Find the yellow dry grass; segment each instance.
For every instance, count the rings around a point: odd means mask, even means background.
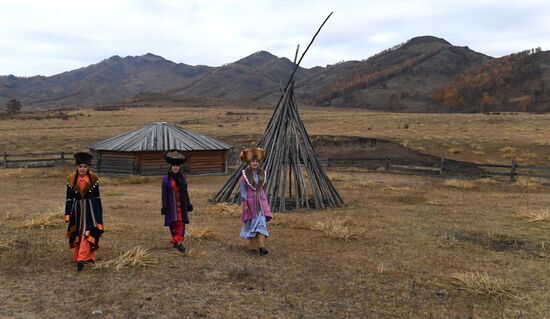
[[[269,226],[282,227],[286,227],[294,229],[312,229],[313,226],[310,215],[302,215],[299,211],[294,213],[278,214],[270,221]]]
[[[526,188],[535,189],[533,188],[538,188],[543,186],[541,182],[538,180],[534,178],[521,177],[516,180],[515,185]]]
[[[478,180],[477,178],[475,182],[479,184],[492,185],[496,184],[499,182],[494,178],[479,178]]]
[[[428,153],[437,156],[450,156],[455,159],[468,160],[472,153],[464,151],[455,154],[447,152],[449,148],[468,147],[479,152],[484,151],[489,158],[501,161],[513,153],[534,152],[539,154],[545,150],[537,147],[549,145],[545,131],[550,115],[536,115],[520,113],[512,115],[506,114],[488,116],[479,114],[434,114],[369,112],[365,110],[300,106],[300,113],[310,135],[357,136],[391,139],[403,144],[414,144],[414,149],[423,149]],[[16,150],[20,152],[35,151],[74,151],[93,143],[140,127],[155,121],[167,121],[204,134],[215,136],[247,135],[252,136],[261,134],[273,112],[271,108],[252,108],[244,106],[230,105],[211,106],[207,108],[191,106],[183,108],[179,107],[155,107],[129,108],[109,111],[81,110],[69,112],[70,120],[48,119],[32,122],[32,130],[28,128],[29,122],[22,119],[5,120],[1,122],[3,142],[8,152]],[[260,125],[249,126],[237,125],[242,119],[226,116],[228,108],[233,112],[255,113],[249,117]],[[43,144],[44,138],[57,141],[54,143]],[[545,152],[539,159],[550,162]],[[410,129],[403,129],[403,123],[411,123]],[[87,116],[73,116],[83,112]],[[80,148],[74,143],[75,139],[79,141]],[[48,130],[53,126],[57,130]],[[327,122],[327,118],[333,119]]]
[[[1,172],[1,176],[8,177],[27,177],[31,176],[31,173],[27,170],[23,168],[13,168],[15,169],[3,170]]]
[[[133,226],[125,223],[119,222],[112,222],[105,226],[105,231],[106,233],[115,232],[120,232],[122,233],[127,231],[133,228]]]
[[[524,220],[528,222],[550,222],[550,209],[538,209],[522,208],[518,213],[516,216],[518,218]]]
[[[412,189],[414,188],[407,186],[396,186],[388,185],[383,187],[384,190],[393,191],[402,192],[402,191],[406,192],[414,190]]]
[[[448,279],[448,284],[456,289],[466,292],[476,297],[489,297],[495,299],[508,299],[523,300],[517,294],[517,292],[513,284],[509,281],[491,277],[487,273],[473,272],[462,272],[453,274]]]
[[[125,193],[120,191],[103,191],[102,195],[105,196],[120,196],[125,195]]]
[[[201,242],[204,240],[214,240],[218,238],[219,238],[219,234],[213,229],[209,227],[205,226],[202,226],[192,225],[188,227],[187,232],[187,241],[190,242],[195,242],[193,243]]]
[[[130,184],[145,184],[153,182],[157,180],[157,179],[152,177],[146,176],[129,176],[126,180],[127,183]]]
[[[528,152],[523,152],[515,158],[520,163],[531,163],[535,161],[538,157],[538,155],[534,153]]]
[[[303,210],[296,213],[274,214],[272,236],[269,241],[270,254],[266,257],[245,254],[238,236],[239,218],[218,218],[215,211],[207,214],[208,200],[226,180],[227,176],[190,176],[190,196],[196,209],[189,230],[195,225],[206,225],[219,235],[218,239],[188,244],[185,256],[168,245],[169,233],[161,224],[159,180],[132,185],[123,178],[110,179],[100,174],[103,191],[114,195],[103,197],[107,230],[97,257],[109,259],[138,244],[151,249],[160,266],[131,271],[83,273],[77,277],[61,227],[40,230],[10,227],[22,221],[21,216],[35,217],[41,214],[20,190],[34,189],[44,208],[64,201],[64,174],[43,169],[0,169],[0,234],[9,248],[0,251],[0,293],[6,316],[33,317],[76,317],[89,311],[90,304],[74,298],[74,289],[57,279],[67,277],[69,281],[91,278],[96,289],[88,290],[87,301],[102,308],[107,316],[122,317],[126,315],[172,317],[181,315],[174,306],[178,301],[177,287],[185,287],[188,299],[209,301],[188,304],[186,311],[196,317],[229,318],[245,312],[256,318],[268,313],[277,318],[328,317],[338,313],[357,319],[371,313],[375,317],[402,318],[448,318],[463,314],[478,318],[545,318],[550,311],[547,281],[550,276],[547,257],[550,238],[545,225],[532,226],[508,217],[530,202],[536,202],[538,207],[550,206],[550,198],[540,189],[477,183],[475,191],[461,191],[445,186],[440,178],[378,173],[357,168],[338,169],[334,182],[336,189],[351,183],[350,191],[340,191],[347,207],[328,211]],[[300,107],[301,114],[310,135],[351,136],[381,138],[399,142],[408,140],[411,147],[425,149],[428,154],[469,161],[474,156],[468,145],[479,144],[487,155],[474,157],[477,162],[508,163],[498,150],[505,146],[516,147],[518,155],[525,152],[537,153],[538,164],[550,166],[548,134],[550,115],[392,114],[359,110]],[[245,109],[257,125],[242,125],[225,114],[240,109],[232,105],[208,108],[135,108],[108,112],[84,111],[91,116],[59,120],[33,121],[31,130],[28,121],[0,120],[2,142],[8,150],[33,151],[70,151],[156,121],[168,121],[231,143],[241,135],[251,145],[262,133],[273,109]],[[505,297],[497,302],[491,298],[475,298],[454,288],[439,300],[434,297],[441,275],[464,271],[464,256],[468,256],[468,269],[491,269],[492,274],[521,279],[521,297],[530,302],[521,305]],[[334,239],[314,227],[318,223],[347,217],[368,235],[349,241]],[[461,230],[483,234],[463,240],[454,235],[455,244],[442,246],[437,234],[455,234]],[[430,201],[412,205],[418,198],[407,194],[423,192]],[[39,284],[27,285],[10,279],[19,277]],[[458,154],[448,154],[447,149],[460,146],[464,151]],[[490,234],[489,230],[508,235],[504,238]],[[380,188],[370,188],[369,180],[375,181]],[[250,307],[250,298],[256,298],[257,307]],[[43,186],[34,188],[37,176]],[[403,122],[412,124],[408,130],[403,129]],[[110,231],[112,225],[125,231]],[[51,307],[58,300],[68,301]],[[517,245],[507,242],[517,239]],[[340,278],[329,282],[325,278]]]
[[[319,231],[325,236],[334,239],[348,241],[359,239],[361,237],[367,232],[363,225],[360,225],[350,218],[336,219],[327,219],[323,216],[309,214],[305,216],[296,213],[288,214],[278,215],[270,222],[270,226],[281,227],[304,230]]]
[[[114,186],[117,185],[139,185],[153,183],[160,183],[159,178],[154,176],[105,176],[101,175],[100,178],[100,183],[104,185]]]
[[[473,150],[472,152],[476,155],[486,155],[486,153],[484,151],[480,150]]]
[[[47,227],[54,227],[64,223],[64,208],[61,206],[57,206],[50,209],[45,213],[35,218],[31,218],[20,225],[21,228],[25,228],[34,229],[39,228],[43,229]]]
[[[119,271],[125,268],[147,267],[152,266],[158,264],[158,260],[149,252],[149,250],[140,246],[136,246],[128,251],[113,259],[106,261],[102,261],[96,262],[92,268],[96,270],[103,269],[113,269]]]
[[[9,249],[14,247],[15,245],[15,241],[6,239],[0,239],[0,250],[5,249]]]
[[[507,147],[503,147],[499,149],[500,152],[505,154],[509,154],[517,152],[518,150],[517,148],[509,146],[505,146]]]
[[[407,205],[415,205],[429,203],[433,203],[433,201],[429,200],[423,192],[417,191],[412,191],[402,194],[397,195],[399,196],[394,197],[396,202]]]
[[[240,210],[241,210],[240,206],[236,204],[222,203],[217,203],[219,204],[212,205],[208,205],[207,208],[207,213],[216,215],[225,216],[240,216]]]
[[[348,217],[343,219],[334,219],[326,221],[318,221],[313,224],[313,229],[321,231],[325,235],[333,239],[349,241],[358,239],[366,233],[364,226],[358,224]]]
[[[476,184],[474,181],[459,179],[451,178],[453,179],[449,179],[445,180],[443,184],[446,186],[458,189],[471,189],[476,188]]]
[[[186,247],[185,253],[185,257],[187,258],[198,259],[206,256],[205,251],[195,246],[191,245],[190,245]]]

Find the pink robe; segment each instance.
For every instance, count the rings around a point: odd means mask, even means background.
[[[249,182],[248,182],[243,174],[241,178],[241,182],[245,183],[247,191],[247,199],[242,201],[242,208],[241,219],[244,224],[248,220],[252,219],[258,215],[258,208],[261,208],[261,210],[266,217],[267,222],[272,219],[272,215],[264,188],[264,185],[258,186],[255,191]]]

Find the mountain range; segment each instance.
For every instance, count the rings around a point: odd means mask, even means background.
[[[550,80],[550,51],[534,49],[499,58],[494,58],[462,46],[456,46],[443,39],[431,36],[421,36],[409,40],[361,61],[347,61],[323,67],[299,68],[295,76],[295,92],[298,103],[321,106],[356,107],[378,110],[409,112],[434,112],[545,111],[550,111],[550,90],[545,89]],[[150,53],[141,56],[111,57],[93,65],[51,76],[16,77],[12,75],[0,76],[0,105],[5,105],[10,98],[17,98],[27,107],[40,108],[110,105],[124,103],[137,103],[143,98],[160,97],[167,99],[214,98],[268,104],[276,102],[295,64],[287,58],[280,58],[266,51],[259,51],[232,63],[217,67],[176,63]]]

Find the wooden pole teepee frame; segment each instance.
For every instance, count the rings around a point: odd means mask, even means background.
[[[260,165],[267,171],[266,190],[272,210],[283,212],[288,209],[297,208],[304,208],[325,209],[329,207],[339,207],[344,203],[324,171],[318,158],[310,138],[298,112],[294,98],[294,76],[303,58],[323,26],[333,13],[331,13],[319,28],[298,61],[296,63],[297,51],[295,59],[295,66],[291,74],[262,138],[256,145],[266,150],[266,160]],[[242,164],[212,199],[213,202],[240,202],[239,180],[247,164]]]

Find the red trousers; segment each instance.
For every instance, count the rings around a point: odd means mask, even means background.
[[[185,230],[185,225],[182,220],[179,220],[174,222],[170,225],[170,229],[172,237],[171,243],[173,244],[177,244],[183,241]]]

